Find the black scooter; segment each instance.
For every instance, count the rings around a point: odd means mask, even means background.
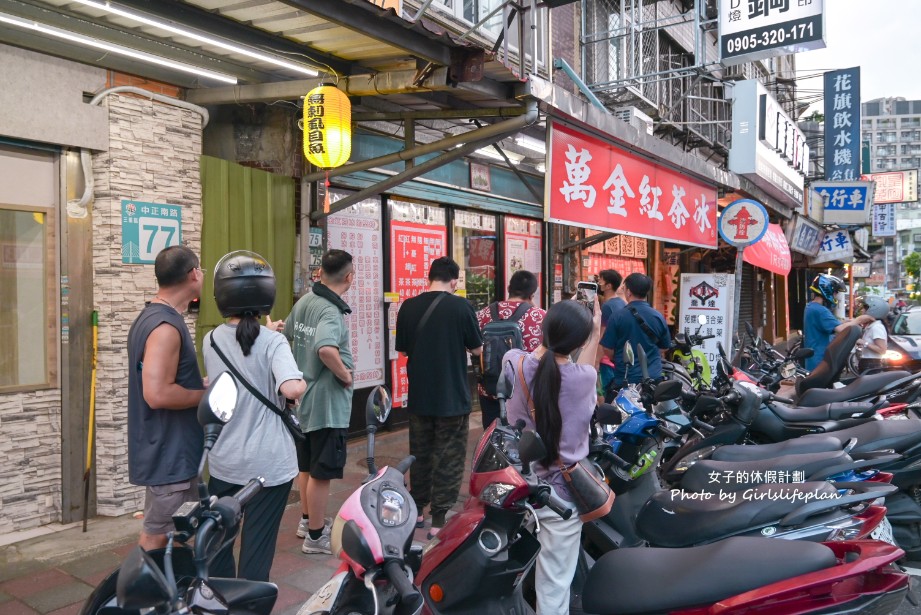
[[[209,387],[198,406],[198,418],[205,431],[204,452],[199,470],[199,501],[187,502],[174,513],[173,518],[177,531],[168,535],[168,546],[163,549],[146,552],[138,545],[120,566],[99,584],[84,604],[80,615],[127,615],[152,610],[159,614],[192,613],[199,615],[269,615],[277,599],[278,587],[272,583],[239,579],[215,579],[209,577],[208,568],[215,555],[232,541],[238,532],[244,507],[262,488],[263,478],[253,479],[236,494],[218,499],[210,497],[202,476],[208,454],[216,442],[225,423],[232,418],[237,399],[237,386],[231,374],[224,371]],[[173,547],[173,541],[185,543],[194,537],[194,547]]]

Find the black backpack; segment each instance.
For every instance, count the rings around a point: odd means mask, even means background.
[[[482,327],[483,348],[480,360],[480,381],[487,393],[492,396],[496,396],[496,387],[503,368],[502,361],[506,352],[512,349],[524,349],[523,336],[518,323],[531,307],[530,303],[522,302],[508,319],[504,320],[499,317],[498,308],[498,303],[494,302],[489,306],[491,321]]]

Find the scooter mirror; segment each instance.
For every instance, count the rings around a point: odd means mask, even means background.
[[[698,315],[697,320],[698,324],[702,326],[703,325],[707,324],[707,316],[702,314]]]
[[[164,575],[152,559],[139,545],[131,552],[123,563],[118,574],[116,590],[117,604],[122,609],[135,611],[168,605],[172,600],[174,592],[170,587]]]
[[[745,324],[746,331],[750,337],[754,338],[755,336],[755,332],[753,327],[751,323],[747,321],[743,324]]]
[[[504,373],[503,376],[498,379],[496,388],[497,398],[506,400],[511,398],[514,388],[514,384],[512,379],[508,375]]]
[[[384,385],[379,385],[370,392],[366,404],[366,425],[380,424],[384,423],[388,417],[392,407],[392,400],[389,392]]]
[[[670,380],[659,383],[656,387],[653,396],[654,402],[661,402],[676,399],[681,396],[682,390],[682,386],[681,382],[674,380]]]
[[[719,341],[717,342],[717,346],[718,352],[720,357],[724,359],[728,357],[727,356],[725,350],[722,345],[723,344]]]
[[[533,430],[523,430],[518,444],[519,452],[519,457],[521,461],[523,469],[527,469],[532,462],[543,458],[546,454],[546,448],[540,436]]]
[[[633,365],[635,361],[635,357],[633,347],[630,342],[626,342],[624,346],[623,359],[625,364],[629,365]]]
[[[341,537],[341,549],[348,557],[361,566],[366,569],[373,568],[376,564],[375,558],[372,551],[359,526],[354,520],[348,520],[343,527]]]
[[[617,425],[621,424],[623,418],[620,410],[615,405],[603,403],[596,406],[595,411],[595,415],[599,423],[605,425]]]
[[[814,356],[814,349],[811,348],[799,347],[792,353],[792,358],[797,359],[805,359]]]
[[[222,372],[210,385],[201,400],[198,409],[197,417],[200,424],[204,427],[211,425],[222,425],[232,419],[237,401],[238,391],[234,377],[228,372]]]

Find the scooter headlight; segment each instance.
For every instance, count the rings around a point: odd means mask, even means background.
[[[796,373],[796,367],[795,363],[791,361],[788,361],[783,364],[781,368],[780,373],[783,379],[788,379],[793,377]]]
[[[486,485],[481,492],[479,496],[480,500],[489,505],[502,508],[508,498],[516,489],[515,485],[497,482]]]

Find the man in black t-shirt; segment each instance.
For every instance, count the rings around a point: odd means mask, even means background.
[[[190,302],[200,296],[205,273],[196,255],[188,247],[178,245],[165,248],[155,257],[154,272],[160,289],[133,323],[127,339],[129,365],[128,388],[128,439],[129,483],[146,487],[143,525],[139,543],[145,550],[166,547],[168,532],[173,530],[172,514],[185,502],[198,499],[197,481],[198,467],[203,451],[203,431],[196,418],[197,407],[204,393],[194,344],[182,315]]]
[[[408,411],[410,415],[410,454],[417,458],[411,467],[411,491],[420,515],[416,526],[422,527],[424,507],[431,504],[432,536],[444,525],[446,513],[456,502],[463,475],[471,400],[467,379],[467,351],[476,356],[482,351],[482,341],[474,310],[467,300],[453,295],[459,279],[459,265],[450,258],[442,257],[432,262],[429,273],[429,290],[404,302],[398,313],[395,349],[407,356],[408,394]]]

